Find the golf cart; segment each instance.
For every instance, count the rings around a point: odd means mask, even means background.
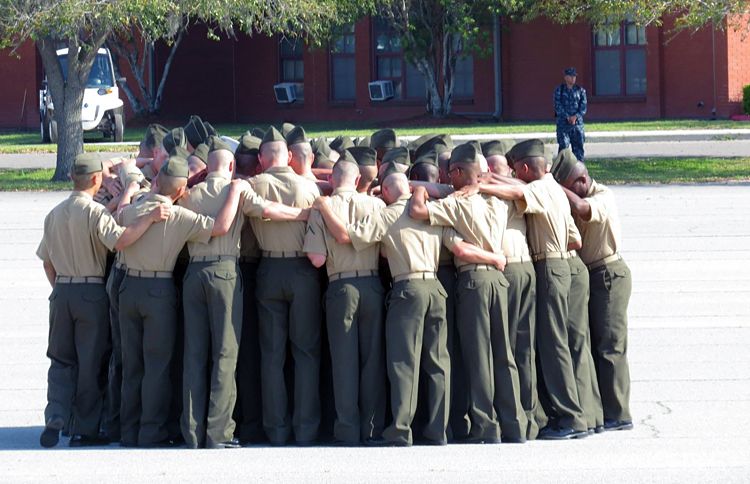
[[[84,132],[91,131],[99,131],[117,143],[123,140],[124,129],[123,102],[119,97],[119,92],[116,81],[124,82],[124,78],[116,79],[109,50],[105,48],[100,48],[93,63],[84,94],[82,109],[82,123]],[[40,126],[42,141],[46,143],[57,143],[58,138],[57,123],[54,119],[54,107],[46,78],[42,84],[39,98]],[[63,76],[67,77],[67,64],[68,48],[57,49],[57,56],[62,69]]]

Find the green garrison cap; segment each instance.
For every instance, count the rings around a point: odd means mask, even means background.
[[[396,163],[390,162],[386,164],[387,166],[382,173],[382,179],[380,179],[380,184],[389,176],[393,174],[400,173],[405,175],[405,170],[397,168]]]
[[[188,162],[184,158],[177,156],[169,157],[160,170],[160,174],[173,177],[182,178],[188,178],[189,174]]]
[[[407,166],[411,165],[410,164],[410,157],[408,149],[405,147],[398,147],[389,150],[385,153],[380,163],[387,163],[391,162],[396,163]]]
[[[162,125],[157,123],[153,123],[148,126],[145,133],[143,140],[144,144],[150,148],[156,147],[162,143],[164,136],[170,131]]]
[[[199,116],[195,115],[191,115],[188,122],[184,128],[184,132],[190,145],[194,147],[198,146],[200,144],[205,142],[209,135],[207,130],[203,122]]]
[[[333,163],[330,159],[327,154],[322,152],[315,153],[314,160],[312,166],[314,168],[321,168]]]
[[[456,146],[452,151],[451,156],[449,161],[449,165],[452,165],[456,163],[478,163],[478,154],[481,154],[481,149],[477,149],[477,147],[473,142],[469,142]]]
[[[205,121],[204,124],[208,136],[219,136],[218,132],[209,122]]]
[[[235,151],[235,155],[257,155],[259,150],[261,139],[253,135],[248,131],[241,136],[238,141],[239,141],[238,147]]]
[[[436,144],[434,148],[438,156],[443,155],[441,154],[446,153],[450,154],[454,148],[440,144]]]
[[[180,146],[176,146],[169,151],[169,156],[177,156],[186,159],[190,156],[190,152],[185,148]]]
[[[228,145],[224,140],[217,136],[211,136],[207,139],[206,144],[207,144],[209,153],[216,151],[223,150],[229,151],[231,153],[235,153],[231,146]]]
[[[77,155],[72,166],[72,175],[84,175],[102,171],[102,164],[101,157],[95,153],[82,153]]]
[[[284,137],[274,126],[269,126],[269,127],[262,139],[261,145],[268,142],[276,142],[281,141],[286,142]]]
[[[250,134],[260,139],[261,139],[265,136],[265,132],[262,128],[254,127],[251,131],[250,129]]]
[[[289,146],[296,144],[309,142],[304,131],[303,127],[299,126],[295,126],[292,130],[285,134],[286,141]]]
[[[332,150],[342,153],[347,149],[354,146],[354,144],[351,139],[347,136],[337,136],[329,145]]]
[[[363,136],[356,144],[357,146],[364,147],[371,147],[371,137],[369,136]]]
[[[395,131],[392,129],[382,129],[375,132],[371,135],[371,139],[370,146],[376,150],[381,149],[389,149],[393,148],[397,146],[397,139]]]
[[[418,147],[416,148],[415,155],[417,159],[430,151],[434,150],[436,146],[441,145],[450,148],[454,147],[453,146],[452,140],[449,135],[441,135],[433,136],[424,142]]]
[[[311,144],[314,154],[323,154],[327,157],[331,154],[331,149],[327,141],[324,137],[320,137],[312,141]]]
[[[209,146],[204,143],[202,143],[197,146],[192,154],[192,156],[198,157],[202,161],[206,164],[208,156],[209,150]]]
[[[414,165],[415,166],[419,164],[429,164],[433,165],[437,167],[439,166],[438,159],[438,153],[434,150],[425,153],[421,156],[415,160]]]
[[[347,149],[346,151],[352,155],[358,165],[363,166],[375,166],[377,161],[377,152],[373,149],[368,147],[362,146],[356,146]]]
[[[539,139],[529,139],[516,144],[506,153],[506,157],[512,162],[516,162],[529,157],[545,157],[545,150],[544,143]]]
[[[340,157],[337,161],[337,163],[342,162],[347,162],[352,163],[356,165],[358,165],[358,161],[351,152],[347,149],[342,152]]]
[[[481,144],[482,152],[486,157],[499,155],[504,157],[516,143],[512,140],[491,140]]]
[[[284,122],[281,127],[281,132],[284,137],[287,137],[290,132],[295,129],[296,126],[292,123]]]
[[[183,128],[173,128],[170,132],[166,134],[162,142],[164,147],[167,152],[171,152],[175,146],[179,146],[183,148],[187,148],[187,141],[184,130]]]
[[[435,137],[435,134],[425,134],[407,143],[407,147],[411,153],[415,153],[424,143]]]
[[[570,175],[578,161],[570,148],[567,148],[562,150],[555,156],[551,170],[551,173],[557,182],[560,183],[564,182]]]

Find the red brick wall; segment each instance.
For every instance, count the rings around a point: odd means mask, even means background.
[[[37,62],[36,48],[32,42],[27,42],[18,49],[16,54],[21,58],[11,55],[10,50],[0,50],[0,128],[39,128],[38,91],[41,80],[41,65]]]
[[[742,114],[742,90],[744,86],[750,84],[750,37],[744,29],[736,29],[730,26],[726,33],[727,39],[727,57],[732,60],[728,64],[728,86],[725,104],[721,107],[725,110],[726,115],[738,114]],[[739,25],[747,26],[750,21],[750,16],[745,16],[736,20]]]

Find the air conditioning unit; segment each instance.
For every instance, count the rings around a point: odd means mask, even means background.
[[[277,103],[282,104],[292,103],[297,100],[296,87],[296,83],[288,83],[281,83],[274,85],[274,92]]]
[[[378,81],[369,82],[368,84],[370,100],[373,101],[384,101],[390,99],[394,97],[394,91],[393,82],[389,80],[376,80]]]

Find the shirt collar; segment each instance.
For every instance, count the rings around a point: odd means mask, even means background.
[[[150,198],[154,200],[155,201],[166,204],[170,206],[174,205],[173,204],[172,199],[169,197],[160,194],[152,193],[151,194]]]
[[[294,172],[291,167],[287,166],[274,166],[269,168],[265,170],[264,169],[264,173],[294,173]]]
[[[72,191],[70,196],[71,198],[76,197],[85,198],[90,200],[94,200],[93,199],[92,195],[86,192],[74,190],[75,191]]]
[[[345,193],[354,193],[357,191],[356,190],[352,188],[338,187],[340,188],[336,188],[333,192],[333,196],[334,195]]]
[[[223,179],[228,180],[231,178],[224,173],[220,172],[211,172],[207,174],[206,179]]]

